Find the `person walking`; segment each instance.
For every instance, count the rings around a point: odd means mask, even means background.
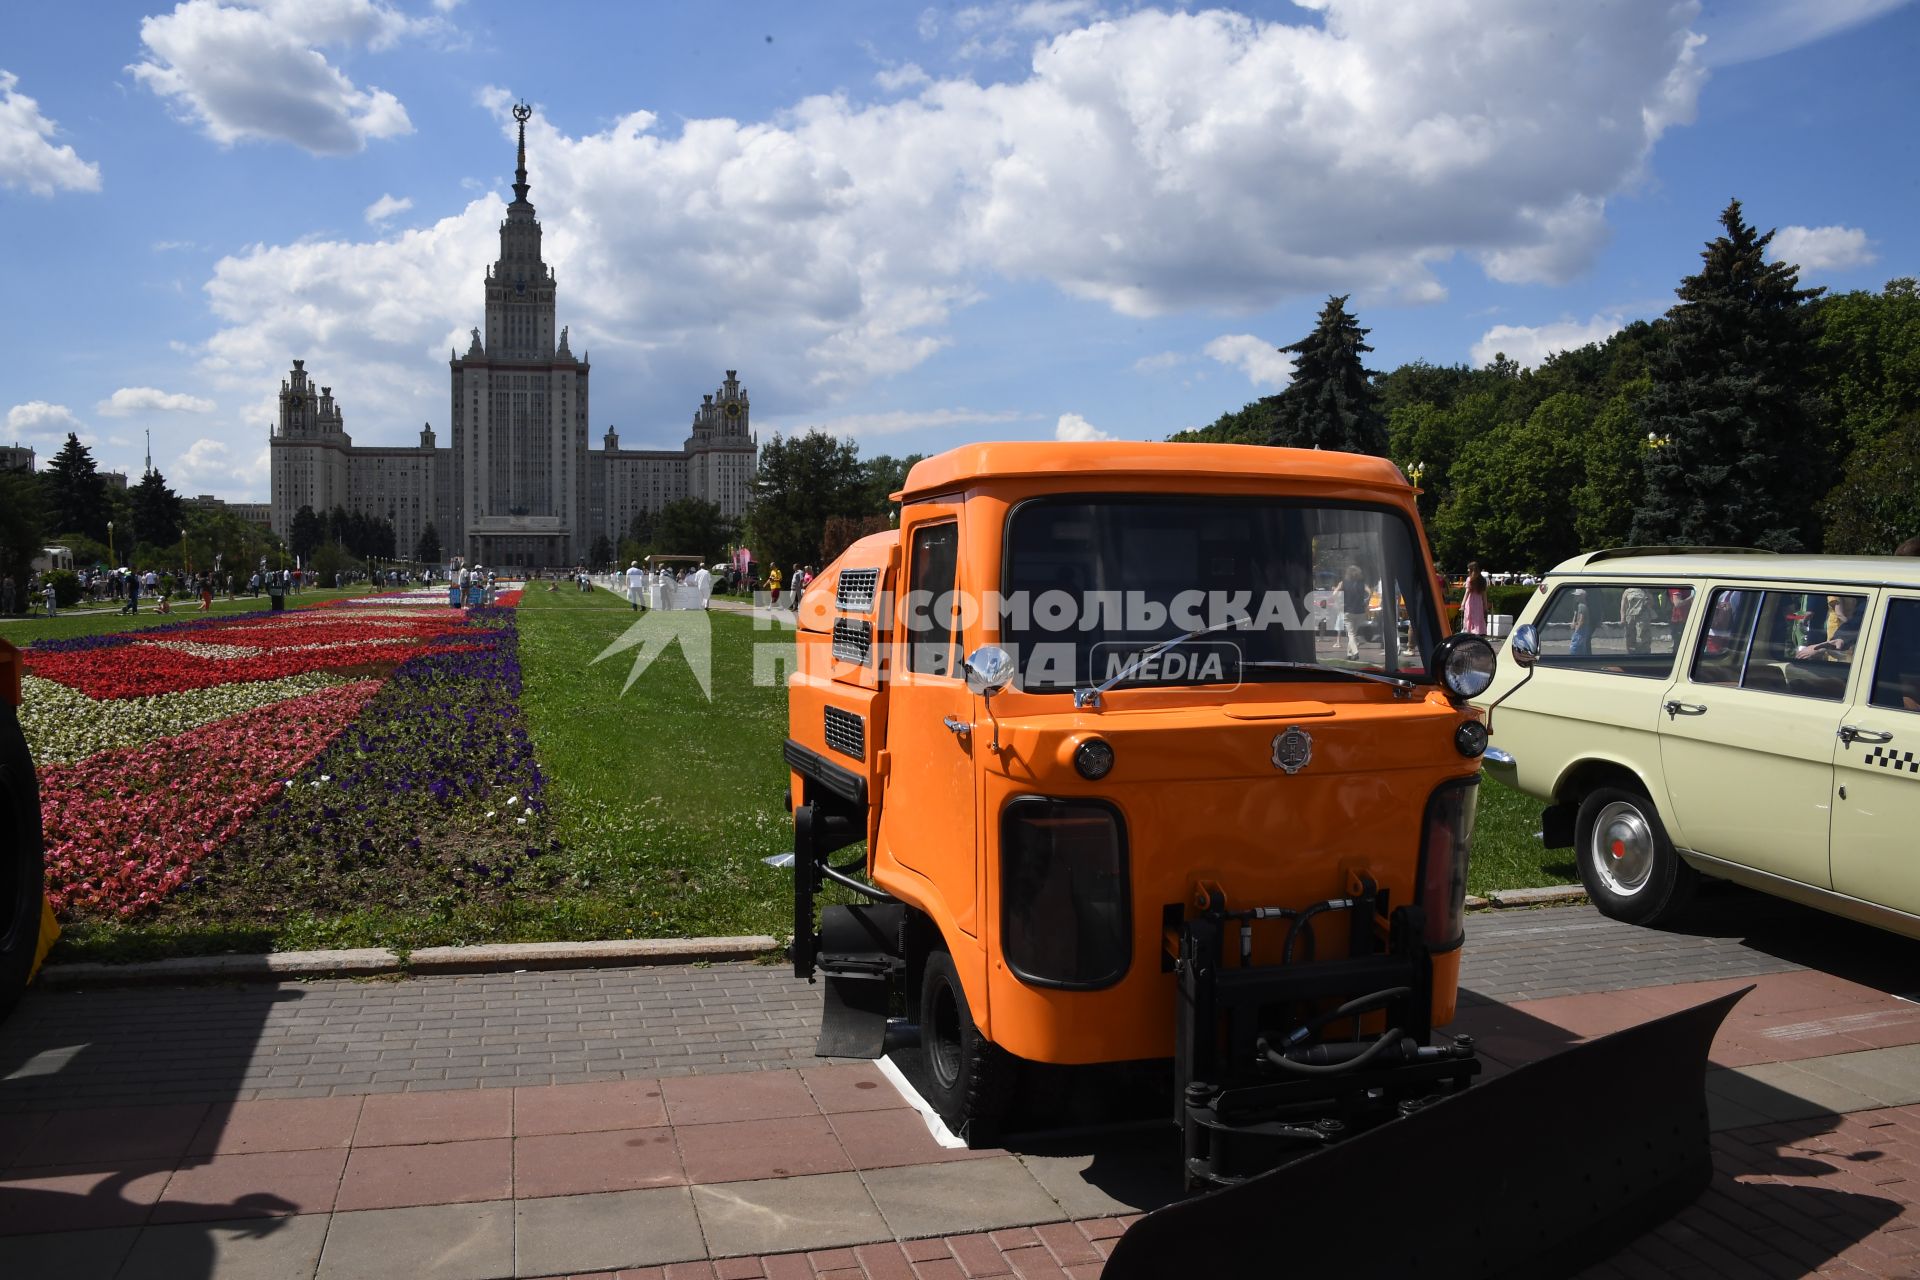
[[[778,609],[782,585],[782,573],[776,564],[769,571],[767,578],[767,587],[771,594],[770,601],[772,607]]]
[[[214,586],[211,574],[201,574],[199,581],[199,593],[200,601],[198,612],[210,612],[212,607]]]
[[[644,593],[645,573],[640,568],[637,561],[632,561],[625,575],[627,597],[634,612],[641,610],[641,598]]]
[[[1488,581],[1476,562],[1468,563],[1468,572],[1464,588],[1461,627],[1462,631],[1482,636],[1487,632],[1488,609]]]
[[[1371,593],[1359,565],[1350,565],[1340,586],[1341,603],[1346,635],[1346,656],[1351,659],[1359,659],[1359,634],[1368,617]]]

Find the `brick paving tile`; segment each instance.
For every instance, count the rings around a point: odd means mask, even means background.
[[[982,1233],[949,1238],[948,1247],[969,1278],[996,1276],[1007,1274],[1007,1267],[1001,1251],[989,1236]]]
[[[902,1247],[909,1261],[917,1263],[952,1257],[943,1239],[917,1239],[902,1242]]]
[[[769,1257],[764,1260],[767,1280],[814,1280],[815,1272],[804,1254],[788,1254]]]
[[[661,1082],[669,1120],[675,1125],[766,1119],[820,1114],[818,1105],[796,1072],[777,1071],[730,1077],[676,1077]]]
[[[580,1084],[522,1087],[513,1089],[513,1134],[519,1136],[643,1128],[666,1125],[666,1113],[658,1081],[646,1079]]]
[[[1035,1228],[1035,1233],[1062,1267],[1100,1261],[1099,1256],[1087,1237],[1072,1223],[1042,1225]]]
[[[1046,1249],[1038,1244],[1034,1246],[1009,1249],[1005,1252],[1006,1260],[1020,1280],[1059,1280],[1065,1273]]]
[[[170,1161],[124,1162],[110,1175],[93,1168],[11,1169],[0,1182],[0,1236],[75,1230],[88,1230],[142,1223],[170,1178]]]
[[[109,1164],[126,1161],[173,1159],[183,1154],[198,1131],[208,1109],[204,1103],[174,1105],[98,1108],[57,1112],[48,1118],[37,1134],[33,1147],[47,1154],[56,1154],[64,1164]]]
[[[389,1145],[409,1145],[511,1137],[513,1096],[510,1091],[465,1090],[457,1092],[435,1093],[410,1092],[369,1097],[364,1101],[353,1141],[356,1148]]]
[[[331,1212],[348,1153],[343,1149],[253,1152],[211,1157],[174,1172],[152,1214],[153,1222],[215,1221]]]
[[[805,1255],[808,1262],[818,1273],[836,1269],[858,1268],[858,1261],[852,1249],[840,1248],[836,1249],[810,1251]]]
[[[857,1268],[837,1268],[817,1272],[818,1280],[864,1280],[861,1270]]]
[[[663,1280],[714,1280],[714,1269],[711,1263],[703,1261],[695,1261],[670,1264],[664,1269]]]
[[[962,1270],[959,1264],[949,1258],[922,1261],[915,1265],[916,1280],[968,1280],[968,1273]]]
[[[886,1242],[856,1246],[854,1253],[865,1280],[914,1280],[912,1268],[906,1255],[898,1244]]]
[[[669,1129],[655,1128],[619,1131],[538,1135],[513,1139],[512,1191],[518,1199],[631,1190],[684,1184],[687,1179]]]
[[[699,1183],[739,1181],[817,1173],[846,1172],[855,1168],[823,1115],[813,1115],[763,1120],[677,1126],[672,1132],[690,1181]]]
[[[241,1102],[208,1108],[204,1120],[188,1148],[189,1154],[204,1155],[349,1147],[362,1107],[362,1098],[327,1098]]]
[[[765,1272],[761,1259],[751,1258],[737,1258],[718,1260],[713,1264],[717,1280],[763,1280]]]

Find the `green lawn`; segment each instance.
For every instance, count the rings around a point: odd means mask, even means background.
[[[787,726],[784,687],[754,684],[754,646],[788,647],[791,633],[763,630],[739,615],[712,612],[712,700],[704,696],[680,650],[668,649],[623,693],[634,651],[594,660],[636,620],[626,603],[608,592],[546,591],[536,584],[518,610],[523,709],[547,787],[548,817],[560,850],[509,894],[471,902],[459,895],[410,896],[401,883],[348,910],[324,915],[290,909],[240,919],[227,904],[183,894],[141,922],[76,924],[61,941],[58,959],[126,960],[185,954],[379,945],[399,948],[466,943],[767,933],[782,938],[790,928],[790,878],[761,860],[791,847],[781,746]],[[1491,781],[1482,788],[1469,891],[1572,882],[1575,870],[1566,851],[1545,851],[1536,839],[1539,805]],[[106,614],[32,625],[113,628],[133,621]]]
[[[160,614],[155,607],[155,597],[141,596],[139,614],[122,616],[116,604],[79,604],[51,618],[37,615],[0,617],[0,637],[22,648],[37,640],[72,638],[176,623],[207,615],[198,614],[198,598],[175,602],[170,614]],[[328,600],[367,594],[374,589],[362,584],[339,590],[305,590],[288,598],[289,608],[305,607]],[[211,613],[233,615],[269,608],[269,600],[263,592],[257,599],[244,594],[231,601],[216,595]]]

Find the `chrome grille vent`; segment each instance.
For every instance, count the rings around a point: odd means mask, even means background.
[[[824,735],[827,745],[832,749],[859,760],[864,760],[864,718],[839,708],[829,706],[824,709]]]
[[[872,631],[869,622],[855,619],[841,618],[834,622],[832,641],[832,653],[835,659],[863,666],[869,663],[872,641]]]
[[[836,596],[836,610],[843,613],[870,613],[873,608],[880,572],[877,568],[844,569],[839,572]]]

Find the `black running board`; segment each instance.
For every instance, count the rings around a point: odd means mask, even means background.
[[[1223,1277],[1277,1274],[1533,1280],[1573,1273],[1621,1247],[1692,1201],[1708,1185],[1712,1172],[1705,1085],[1708,1051],[1724,1016],[1752,987],[1574,1047],[1232,1187],[1151,1212],[1119,1238],[1102,1280],[1162,1280],[1200,1268]]]

